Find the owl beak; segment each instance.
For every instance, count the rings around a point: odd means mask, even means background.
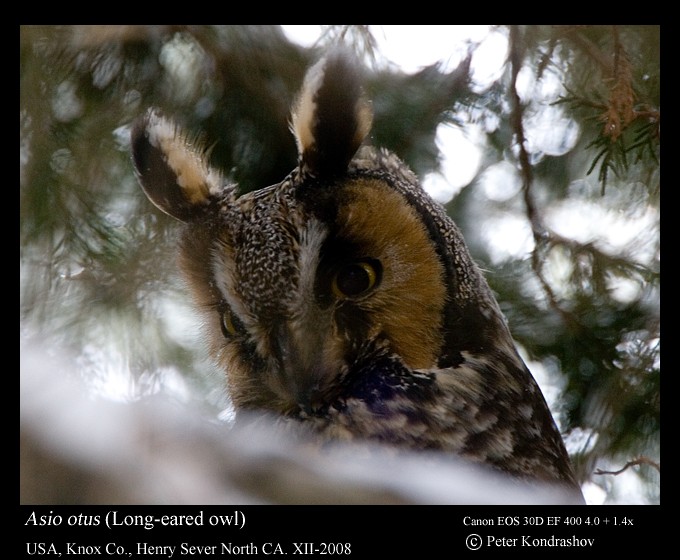
[[[308,413],[312,413],[323,405],[323,389],[328,383],[331,370],[325,360],[325,348],[326,330],[320,324],[315,324],[313,329],[298,329],[286,322],[280,324],[275,328],[274,339],[275,354],[279,365],[279,372],[280,380],[289,395],[302,410]]]

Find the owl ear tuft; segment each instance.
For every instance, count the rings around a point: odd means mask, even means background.
[[[224,197],[225,185],[221,174],[209,166],[205,151],[199,143],[191,140],[176,124],[162,116],[157,109],[152,108],[135,122],[131,132],[131,143],[132,155],[138,179],[147,197],[163,212],[181,221],[190,221],[203,214],[213,200]]]
[[[335,51],[315,64],[307,73],[292,114],[291,129],[296,139],[300,164],[303,172],[319,177],[336,175],[345,172],[350,161],[369,132],[372,124],[373,115],[370,102],[364,97],[361,86],[361,78],[358,68],[344,51]]]

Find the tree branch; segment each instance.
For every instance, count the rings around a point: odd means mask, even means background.
[[[568,312],[561,308],[552,289],[542,273],[541,266],[541,249],[550,239],[552,235],[545,226],[537,209],[532,194],[533,170],[526,147],[526,139],[523,126],[523,106],[517,90],[516,83],[519,72],[522,67],[523,51],[521,44],[520,32],[518,26],[510,26],[510,51],[509,58],[511,66],[511,78],[509,86],[509,91],[512,107],[510,118],[511,125],[518,145],[518,157],[522,181],[522,189],[527,217],[531,226],[534,242],[531,258],[532,268],[540,284],[548,299],[550,306],[558,312],[565,322],[571,324],[575,323],[575,319]]]
[[[629,461],[620,469],[616,471],[608,471],[597,468],[594,472],[594,474],[599,475],[618,475],[622,473],[631,467],[644,464],[654,467],[660,473],[660,465],[656,462],[647,457],[643,456],[636,459]]]

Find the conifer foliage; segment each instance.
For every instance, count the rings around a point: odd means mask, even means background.
[[[660,157],[660,29],[656,26],[500,26],[488,28],[507,42],[506,57],[493,80],[481,84],[474,78],[482,46],[471,42],[455,67],[434,64],[410,73],[386,62],[377,39],[380,26],[326,26],[313,47],[298,46],[277,26],[23,26],[20,35],[20,335],[75,356],[78,372],[96,392],[106,392],[113,376],[125,380],[128,399],[159,391],[182,390],[217,415],[223,407],[221,380],[207,365],[191,314],[177,276],[170,238],[175,234],[172,220],[151,208],[136,183],[129,155],[129,124],[151,105],[159,107],[209,146],[211,162],[247,191],[280,181],[295,165],[296,149],[289,127],[289,109],[306,70],[326,48],[341,41],[365,61],[368,93],[374,104],[373,141],[398,153],[420,177],[435,177],[451,154],[436,139],[443,126],[474,132],[481,163],[469,183],[446,203],[503,307],[514,335],[548,397],[583,484],[599,486],[606,502],[626,501],[615,473],[621,470],[641,483],[640,503],[659,502],[660,405],[659,240]],[[515,246],[508,247],[504,232],[512,224],[521,233]]]

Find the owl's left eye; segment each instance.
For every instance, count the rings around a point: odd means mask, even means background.
[[[338,270],[333,278],[331,286],[333,294],[337,297],[342,298],[350,298],[357,297],[371,290],[379,283],[381,271],[380,262],[373,260],[363,260],[347,264]]]
[[[241,322],[229,308],[227,308],[220,311],[220,325],[224,338],[232,338],[242,332],[243,326]]]

